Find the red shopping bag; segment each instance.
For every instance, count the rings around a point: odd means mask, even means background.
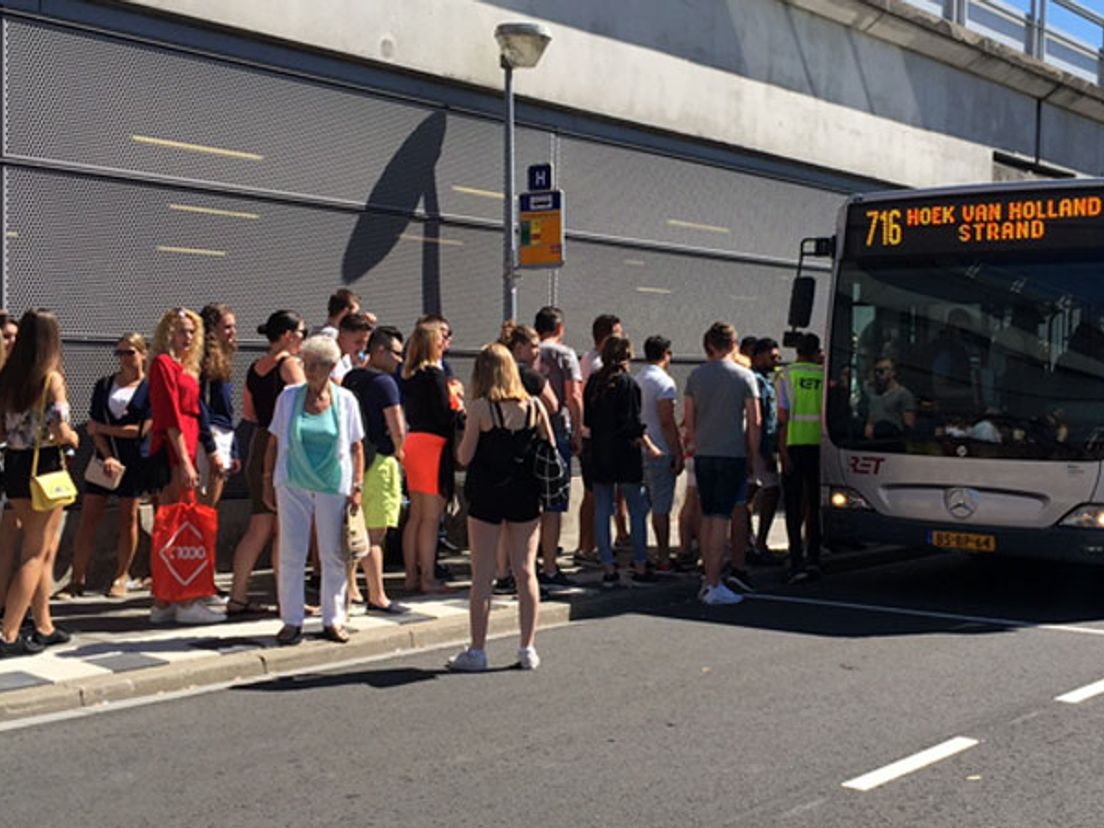
[[[216,590],[214,580],[218,514],[216,509],[196,502],[194,492],[188,490],[180,502],[160,507],[156,511],[152,536],[151,553],[152,592],[157,601],[178,602],[215,595]]]

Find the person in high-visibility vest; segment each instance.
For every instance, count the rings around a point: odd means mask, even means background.
[[[823,367],[819,364],[820,342],[818,335],[806,333],[797,345],[797,360],[783,369],[778,389],[778,436],[790,561],[790,583],[797,583],[820,576],[819,563],[821,539],[819,510],[820,446],[824,376]],[[806,516],[808,531],[803,543],[802,530]]]

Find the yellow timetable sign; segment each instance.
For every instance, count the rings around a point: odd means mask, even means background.
[[[519,198],[519,220],[520,230],[519,267],[544,268],[561,267],[564,261],[564,232],[562,191],[524,193]]]

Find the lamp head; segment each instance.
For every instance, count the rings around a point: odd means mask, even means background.
[[[551,34],[546,26],[535,23],[502,23],[495,27],[495,38],[499,45],[503,67],[518,68],[531,68],[537,64],[551,39]]]

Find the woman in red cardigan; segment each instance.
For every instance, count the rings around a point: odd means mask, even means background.
[[[199,483],[196,461],[200,419],[200,392],[198,379],[203,355],[203,322],[198,314],[186,308],[176,308],[166,313],[158,324],[153,340],[154,359],[149,369],[149,392],[152,415],[150,452],[151,464],[157,472],[150,488],[159,489],[158,504],[162,506],[178,502],[186,490],[195,490]],[[150,617],[151,623],[211,624],[226,620],[225,613],[215,610],[203,599],[178,603],[169,603],[154,599]]]

